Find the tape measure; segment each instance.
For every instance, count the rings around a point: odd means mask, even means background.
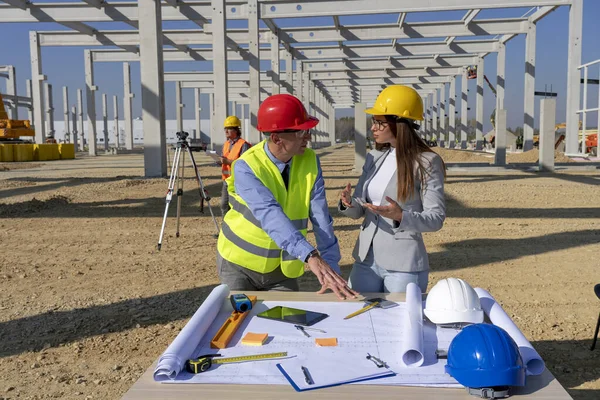
[[[288,353],[286,352],[280,352],[276,353],[268,353],[225,358],[215,358],[222,356],[219,354],[210,354],[201,356],[196,359],[191,359],[186,361],[185,367],[188,372],[195,374],[207,371],[213,364],[221,364],[262,360],[275,358],[286,357]]]

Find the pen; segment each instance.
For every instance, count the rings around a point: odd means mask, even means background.
[[[301,366],[305,379],[306,383],[310,385],[314,384],[314,383],[311,377],[307,368],[303,366]]]

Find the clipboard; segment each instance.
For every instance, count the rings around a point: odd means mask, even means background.
[[[206,154],[210,156],[214,161],[220,164],[221,162],[221,156],[215,151],[206,151]]]

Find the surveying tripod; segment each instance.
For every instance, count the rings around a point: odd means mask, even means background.
[[[204,213],[204,200],[206,200],[214,223],[217,231],[216,237],[218,238],[219,226],[211,207],[210,202],[210,198],[206,192],[195,161],[192,152],[186,139],[190,133],[181,131],[176,133],[178,140],[175,151],[171,171],[166,198],[166,205],[157,247],[160,251],[170,203],[174,192],[175,186],[177,183],[177,192],[175,193],[177,200],[176,238],[179,236],[181,204],[183,193],[183,186],[185,153],[181,153],[183,149],[187,149],[187,152],[191,160],[197,180],[200,197],[200,212]]]

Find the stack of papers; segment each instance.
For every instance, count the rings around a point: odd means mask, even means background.
[[[289,359],[277,364],[277,367],[296,391],[304,391],[356,382],[376,379],[396,375],[393,371],[385,367],[379,368],[371,361],[366,358],[366,353],[364,358],[358,356],[350,361],[346,359],[342,362],[326,358],[317,358],[313,357],[309,358],[302,356]],[[313,384],[308,384],[302,367],[305,367]]]

